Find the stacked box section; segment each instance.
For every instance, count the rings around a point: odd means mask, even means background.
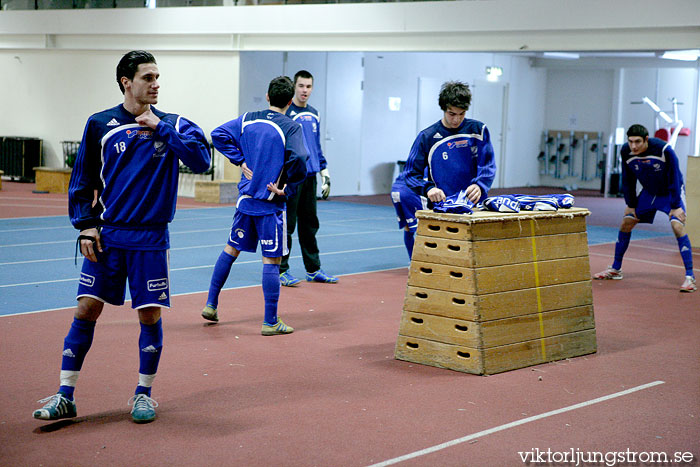
[[[590,212],[580,207],[552,212],[503,213],[479,212],[469,215],[444,214],[421,210],[417,214],[419,221],[395,354],[397,359],[477,374],[492,374],[533,365],[593,353],[597,350],[585,218]]]

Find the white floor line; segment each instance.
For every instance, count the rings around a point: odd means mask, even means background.
[[[666,248],[649,246],[639,245],[634,243],[647,240],[653,240],[653,237],[648,239],[643,239],[633,240],[629,245],[630,249],[632,247],[642,249],[646,249],[662,251],[671,252],[678,252],[678,248]],[[596,243],[588,246],[600,246],[615,245],[617,241],[612,241],[610,242]],[[692,252],[692,255],[696,256],[700,256],[700,252]],[[693,249],[697,249],[697,246],[693,246]]]
[[[0,197],[0,199],[5,200],[28,200],[35,201],[39,198],[35,197],[22,197],[6,196],[2,196],[4,197]],[[53,201],[63,203],[65,206],[67,202],[67,198],[43,198],[42,201]]]
[[[63,282],[78,281],[79,277],[75,277],[67,279],[60,279],[44,281],[28,282],[24,283],[20,283],[0,285],[0,288],[16,287],[23,286],[36,285],[45,284],[58,283]]]
[[[635,248],[653,250],[668,252],[674,252],[678,253],[680,249],[676,248],[666,248],[647,246],[632,244],[632,242],[629,246],[630,248],[634,247]],[[694,256],[700,256],[700,252],[692,252],[693,257]]]
[[[60,206],[54,205],[47,205],[27,204],[5,203],[4,202],[3,207],[12,206],[12,207],[33,208],[42,208],[46,209],[48,208],[53,209],[57,209],[66,210],[66,206],[64,205]]]
[[[397,232],[397,229],[387,229],[383,230],[363,231],[348,232],[333,234],[325,234],[317,235],[316,238],[363,235],[384,233],[393,232]],[[29,260],[6,262],[1,262],[0,266],[37,263],[45,262],[62,261],[68,260],[73,261],[75,257],[60,257],[58,258],[46,258],[33,260]],[[178,251],[198,249],[218,247],[223,248],[224,244],[222,241],[214,244],[196,245],[192,246],[171,248],[170,251]],[[55,242],[47,242],[39,243],[42,245],[46,245],[56,243],[67,243],[67,241],[59,241]],[[0,245],[0,247],[19,246],[23,246],[15,244],[16,245]],[[294,234],[293,239],[298,239],[298,235]],[[82,260],[82,256],[78,256],[78,260]],[[220,230],[230,231],[229,228]]]
[[[37,216],[32,216],[16,217],[12,217],[4,218],[0,219],[0,223],[5,222],[10,222],[18,220],[39,219],[62,218],[64,218],[68,216],[65,214],[63,215],[59,215]]]
[[[0,233],[15,232],[35,231],[56,230],[56,229],[75,230],[70,224],[64,226],[44,227],[28,228],[14,229],[10,229],[0,230]]]
[[[64,310],[73,308],[75,307],[64,307],[62,308],[57,308],[38,310],[0,315],[0,319],[4,317],[8,317],[54,311]],[[357,275],[406,269],[406,266],[382,269],[337,275],[336,277],[345,277]],[[201,291],[196,291],[173,294],[171,294],[171,297],[175,297],[207,293],[209,290],[199,290]],[[234,287],[222,288],[221,291],[234,290],[256,287],[260,287],[259,283],[250,285]],[[130,302],[130,300],[126,300],[124,306]],[[249,261],[253,263],[257,261]],[[73,280],[78,280],[78,277]],[[297,257],[301,259],[301,256]],[[241,264],[240,262],[235,264]]]
[[[622,391],[566,407],[519,420],[482,431],[457,439],[408,454],[371,465],[370,467],[382,467],[394,464],[438,451],[501,431],[552,416],[571,411],[626,395],[666,383],[663,381],[655,381],[650,383],[638,386]]]
[[[320,256],[327,256],[343,254],[363,252],[399,248],[405,248],[405,245],[393,245],[389,246],[375,247],[369,248],[337,251],[320,253]],[[0,288],[16,287],[54,283],[76,281],[80,278],[78,276],[73,278],[52,280],[10,284],[0,285]],[[170,268],[170,272],[179,271],[183,271],[200,269],[213,268],[215,264],[202,265],[176,268]],[[255,260],[241,261],[236,262],[236,264],[252,264],[261,262],[260,258]],[[296,259],[301,258],[301,254],[294,256],[290,256],[290,259]]]
[[[672,268],[681,269],[685,270],[685,266],[658,262],[640,259],[625,257],[623,262],[627,262],[631,261],[660,266],[664,266]],[[597,256],[610,258],[614,258],[614,255],[610,254],[597,253],[593,252],[589,252],[589,256]],[[698,268],[694,268],[693,271],[700,271]]]

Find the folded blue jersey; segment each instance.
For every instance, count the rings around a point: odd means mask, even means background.
[[[462,190],[456,194],[448,197],[443,201],[434,203],[433,211],[437,212],[461,214],[471,214],[473,211],[474,203],[467,198],[466,190]]]
[[[555,211],[561,208],[571,208],[574,204],[574,197],[570,194],[534,195],[529,195],[515,194],[513,195],[503,195],[486,198],[477,206],[480,209],[499,212],[520,212],[520,210],[531,211]]]
[[[574,204],[574,197],[570,194],[533,195],[525,195],[517,194],[512,196],[516,198],[519,201],[521,210],[532,211],[555,211],[561,208],[571,208]]]
[[[500,196],[488,197],[481,202],[477,207],[481,209],[498,212],[511,212],[515,213],[520,212],[520,203],[516,197],[512,195],[502,195]]]

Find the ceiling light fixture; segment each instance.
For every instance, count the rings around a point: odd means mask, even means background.
[[[667,59],[687,61],[696,61],[700,55],[700,50],[696,49],[688,50],[667,51],[662,54],[660,58]]]
[[[497,82],[499,78],[503,73],[503,69],[500,67],[490,66],[492,67],[486,67],[487,80],[491,82]]]
[[[580,58],[580,54],[572,52],[544,52],[543,55],[544,58],[562,59],[569,60],[576,60]]]

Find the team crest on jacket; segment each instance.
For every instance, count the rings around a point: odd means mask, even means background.
[[[155,140],[153,143],[154,149],[155,151],[153,157],[164,157],[166,152],[167,147],[165,143],[166,142]]]

